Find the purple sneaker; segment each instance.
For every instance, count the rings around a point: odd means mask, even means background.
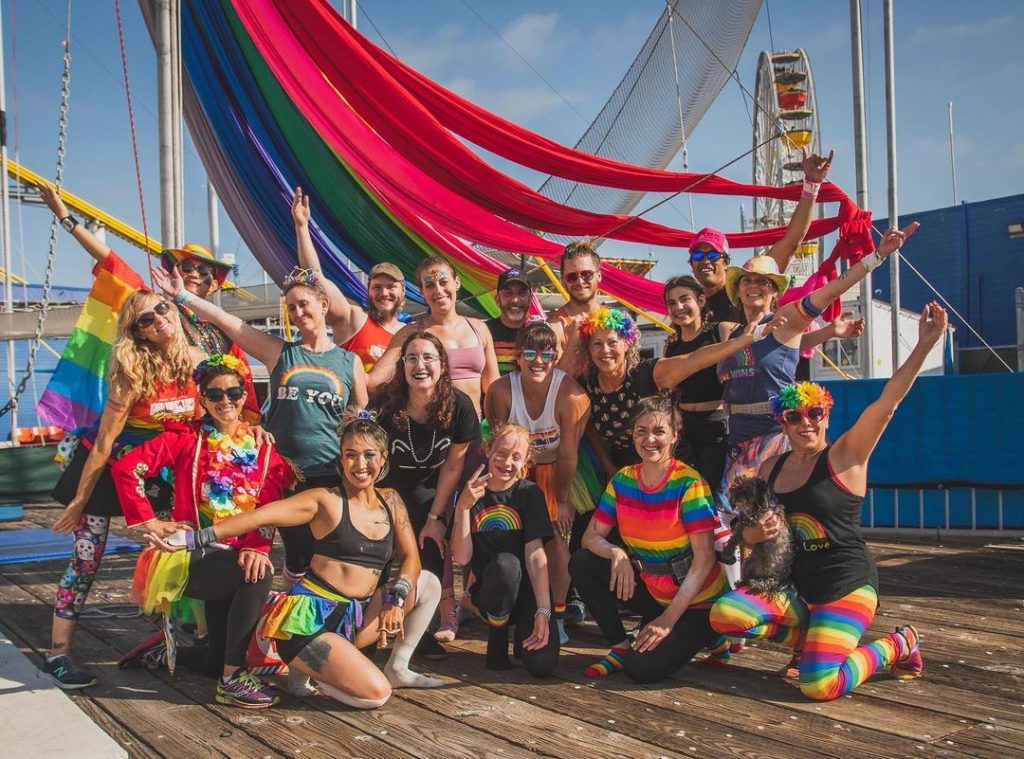
[[[277,704],[280,700],[279,696],[273,694],[269,687],[247,670],[239,669],[225,681],[222,677],[218,682],[216,698],[217,703],[230,705],[240,709],[255,710],[268,708]]]

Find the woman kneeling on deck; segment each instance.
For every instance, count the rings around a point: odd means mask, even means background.
[[[213,525],[233,515],[251,511],[280,498],[294,480],[294,472],[269,442],[257,445],[252,428],[240,418],[246,401],[247,366],[233,355],[213,355],[200,363],[193,375],[207,419],[187,425],[177,424],[126,454],[110,467],[127,524],[166,536],[180,527],[191,529]],[[204,600],[210,642],[204,646],[165,649],[164,637],[173,643],[172,634],[141,645],[122,665],[139,664],[151,666],[166,659],[172,668],[175,661],[203,674],[219,678],[216,701],[250,710],[273,706],[279,699],[246,669],[246,652],[271,587],[274,571],[269,557],[274,529],[249,531],[220,545],[181,554],[166,554],[150,547],[143,551],[136,566],[132,587],[143,612],[164,611],[183,597]],[[159,521],[145,493],[145,478],[167,466],[173,468],[175,485],[172,521]]]
[[[573,555],[569,565],[572,579],[603,634],[614,647],[601,659],[584,671],[586,677],[599,677],[622,669],[637,682],[655,682],[669,677],[720,637],[709,624],[710,604],[729,588],[714,552],[714,532],[719,525],[708,485],[693,468],[673,458],[680,424],[678,408],[668,395],[643,398],[634,408],[633,441],[641,462],[624,467],[612,477],[583,538],[583,547]],[[642,627],[632,642],[628,639],[615,601],[642,616]],[[611,544],[606,537],[617,526],[623,546]]]
[[[832,397],[822,386],[808,382],[786,386],[771,403],[793,450],[766,460],[758,474],[768,482],[783,509],[796,546],[790,587],[771,597],[754,594],[744,587],[731,592],[715,602],[710,620],[716,631],[750,638],[761,637],[791,645],[798,651],[800,689],[806,697],[824,702],[844,696],[877,671],[889,668],[898,679],[913,679],[921,675],[920,637],[914,627],[905,625],[865,646],[859,641],[873,620],[878,604],[878,572],[860,531],[861,506],[867,489],[867,462],[898,405],[908,393],[929,352],[946,333],[947,313],[934,302],[922,312],[917,346],[885,386],[879,399],[866,408],[855,424],[832,445],[825,442]],[[773,510],[756,526],[743,528],[742,541],[749,546],[771,538],[786,527]]]
[[[516,625],[515,645],[528,672],[536,678],[550,675],[558,663],[559,637],[550,602],[551,596],[545,543],[553,538],[552,525],[544,493],[539,486],[525,479],[529,464],[530,431],[516,424],[506,424],[499,427],[487,445],[488,471],[482,475],[483,466],[478,467],[457,500],[451,547],[454,560],[464,566],[472,565],[474,583],[468,590],[474,604],[486,618],[489,626],[486,659],[487,669],[509,669],[509,625]]]
[[[342,487],[314,488],[246,514],[237,515],[195,532],[181,532],[165,540],[152,534],[150,541],[166,550],[196,548],[265,527],[309,525],[314,537],[314,552],[309,573],[272,607],[259,634],[276,639],[279,657],[292,667],[315,680],[325,694],[355,708],[370,709],[383,705],[396,687],[439,687],[444,682],[409,671],[408,661],[434,613],[441,592],[437,577],[421,570],[416,542],[402,498],[393,490],[375,488],[387,467],[387,437],[368,412],[354,412],[343,422],[340,432]],[[394,638],[392,653],[382,673],[359,649]],[[401,562],[398,580],[381,588],[381,576],[396,549]]]

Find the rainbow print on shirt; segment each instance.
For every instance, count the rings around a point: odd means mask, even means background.
[[[505,504],[497,504],[480,509],[473,517],[473,523],[472,527],[474,532],[491,532],[514,531],[522,530],[522,522],[519,514],[516,510]]]
[[[831,547],[830,540],[824,527],[820,522],[809,514],[797,512],[787,515],[787,520],[789,527],[795,541],[804,552],[813,552],[827,550]]]
[[[323,366],[297,365],[283,373],[276,391],[277,400],[304,401],[322,406],[343,406],[346,400],[344,387],[338,375]]]

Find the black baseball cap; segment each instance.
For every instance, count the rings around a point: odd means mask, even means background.
[[[497,289],[500,290],[512,283],[517,282],[521,283],[532,291],[532,285],[525,274],[517,267],[512,267],[501,273],[498,278]]]

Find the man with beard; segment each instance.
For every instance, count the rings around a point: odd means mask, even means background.
[[[598,289],[601,281],[600,258],[592,241],[585,239],[570,243],[564,248],[560,259],[561,281],[569,296],[568,302],[550,314],[549,321],[559,338],[561,353],[558,367],[574,378],[577,373],[578,351],[577,347],[579,323],[599,308]]]
[[[703,289],[705,300],[703,319],[706,323],[717,322],[744,322],[742,308],[731,303],[725,289],[725,275],[730,263],[728,242],[724,233],[714,228],[704,228],[695,235],[689,248],[689,260],[693,274]],[[768,250],[767,254],[775,260],[779,272],[785,272],[791,258],[807,233],[811,222],[817,194],[821,184],[826,178],[833,159],[833,150],[826,159],[816,154],[808,155],[805,150],[802,161],[804,176],[803,192],[789,223],[785,235]]]
[[[517,358],[515,348],[517,337],[527,321],[529,305],[533,290],[525,274],[518,267],[511,267],[499,275],[496,296],[501,315],[484,321],[492,336],[499,372],[503,376],[517,370]]]
[[[121,303],[136,289],[149,289],[140,275],[133,270],[109,247],[72,216],[56,189],[49,185],[40,185],[38,189],[42,200],[57,218],[61,225],[89,253],[96,263],[93,269],[94,277],[106,273],[107,288],[119,281],[124,289],[118,294],[108,291],[104,295],[112,302]],[[217,259],[203,246],[193,243],[189,243],[180,248],[162,250],[161,264],[165,270],[177,269],[183,279],[186,290],[199,298],[206,299],[222,287],[233,265]],[[193,367],[213,355],[232,354],[248,367],[245,353],[217,326],[200,318],[188,307],[177,305],[184,333],[189,343]],[[260,423],[261,415],[250,372],[246,371],[245,376],[246,401],[243,410],[244,420],[253,425]]]
[[[368,373],[384,353],[393,336],[404,325],[397,318],[404,304],[405,290],[403,274],[395,264],[388,262],[378,263],[370,269],[368,284],[368,303],[366,311],[349,301],[337,286],[323,275],[318,256],[314,247],[309,229],[310,213],[309,198],[297,187],[292,206],[292,214],[297,237],[299,266],[317,271],[331,304],[325,321],[333,329],[333,340],[338,346],[357,354]]]

